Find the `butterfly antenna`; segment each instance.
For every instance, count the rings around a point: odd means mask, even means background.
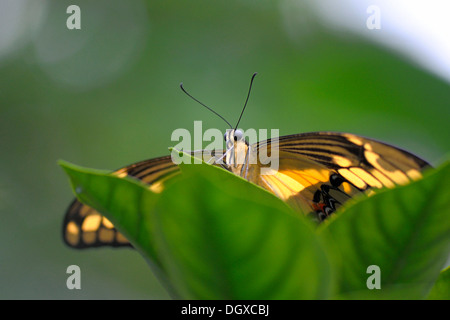
[[[247,98],[246,100],[243,108],[237,123],[234,129],[235,130],[236,130],[238,126],[243,114],[246,107],[247,103],[249,99],[250,94],[253,82],[254,79],[257,74],[257,72],[255,72],[252,76],[248,93]]]
[[[200,104],[218,116],[227,123],[227,124],[231,129],[232,127],[232,125],[222,116],[215,111],[198,100],[191,95],[184,89],[183,84],[184,83],[180,83],[180,87],[183,92],[192,99]]]

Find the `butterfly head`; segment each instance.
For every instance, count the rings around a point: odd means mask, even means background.
[[[221,159],[226,156],[226,161],[227,165],[232,166],[232,170],[236,170],[238,166],[243,164],[245,160],[247,155],[247,151],[249,150],[248,143],[244,138],[244,134],[242,130],[237,129],[243,114],[248,102],[253,82],[254,79],[257,73],[254,73],[252,76],[249,89],[245,103],[235,127],[234,127],[223,117],[215,111],[198,100],[188,93],[184,88],[182,82],[180,85],[181,90],[192,99],[200,104],[221,118],[230,128],[226,132],[224,136],[224,140],[226,141],[226,153]]]
[[[245,143],[244,134],[242,130],[240,129],[227,129],[226,133],[224,135],[224,139],[226,143],[226,149],[229,150],[230,148],[234,148],[237,144],[242,142]]]
[[[248,149],[248,145],[246,140],[245,140],[243,131],[240,129],[227,129],[226,134],[225,132],[224,137],[226,144],[226,161],[227,165],[231,165],[235,166],[242,165],[244,162],[245,157]]]

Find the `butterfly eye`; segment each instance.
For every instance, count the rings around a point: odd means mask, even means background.
[[[227,141],[227,133],[225,133],[224,136],[224,140]]]
[[[234,139],[235,141],[240,140],[242,140],[243,136],[243,134],[242,130],[236,130],[234,133]]]

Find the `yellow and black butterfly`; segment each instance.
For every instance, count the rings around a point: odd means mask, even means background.
[[[334,212],[344,203],[357,194],[384,187],[390,188],[420,178],[424,169],[430,166],[427,162],[408,152],[387,144],[367,138],[347,133],[318,132],[289,135],[256,143],[251,145],[244,139],[242,130],[235,129],[227,130],[225,137],[227,149],[223,151],[197,151],[190,153],[195,157],[199,157],[207,162],[211,162],[264,188],[303,212],[316,214],[321,221]],[[98,212],[75,199],[68,209],[63,224],[63,236],[65,243],[74,248],[86,248],[104,246],[131,246],[127,239],[114,228],[113,224]],[[153,192],[162,192],[164,185],[180,172],[177,165],[172,162],[171,156],[165,156],[136,163],[120,169],[112,173],[121,177],[128,176],[143,180]],[[269,174],[261,175],[261,170],[268,166],[258,161],[252,162],[248,159],[260,159],[259,154],[269,154],[274,148],[278,148],[278,170]],[[241,116],[248,102],[248,95]],[[193,99],[205,106],[186,92]],[[256,72],[252,78],[250,89],[254,78]]]

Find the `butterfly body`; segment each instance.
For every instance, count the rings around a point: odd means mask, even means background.
[[[291,135],[263,141],[249,145],[238,130],[228,130],[225,135],[226,151],[193,151],[192,155],[221,167],[251,182],[264,188],[303,213],[313,213],[321,221],[334,212],[348,200],[358,194],[370,192],[370,190],[404,184],[421,177],[421,173],[430,164],[408,152],[378,141],[351,134],[327,132],[319,132]],[[70,247],[85,248],[103,246],[130,246],[129,242],[118,232],[108,220],[95,210],[75,200],[67,211],[63,226],[63,238]],[[120,177],[129,176],[139,179],[148,184],[150,189],[155,192],[161,192],[168,181],[180,172],[177,165],[172,162],[171,155],[135,163],[112,173]],[[278,151],[278,165],[276,170],[270,168],[271,164],[261,160],[261,156],[271,154]]]

